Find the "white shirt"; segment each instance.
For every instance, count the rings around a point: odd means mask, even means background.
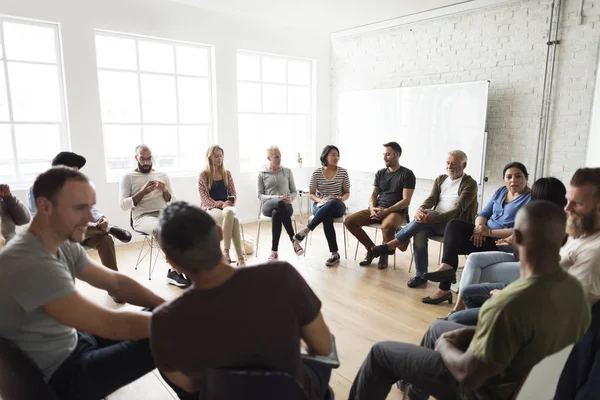
[[[587,235],[576,239],[569,237],[568,241],[561,249],[560,254],[561,258],[560,262],[560,266],[579,280],[582,284],[589,297],[590,304],[593,304],[600,299],[600,231],[591,235]]]
[[[436,212],[443,213],[449,211],[453,209],[459,197],[458,192],[460,184],[464,175],[459,178],[453,180],[448,176],[441,185],[441,189],[440,193],[439,200],[435,208]]]
[[[168,175],[163,172],[153,171],[149,173],[144,173],[133,171],[123,175],[120,184],[120,208],[125,211],[132,209],[132,217],[135,220],[144,215],[162,210],[167,204],[164,199],[163,194],[160,190],[156,189],[143,197],[138,204],[134,206],[132,197],[143,188],[146,183],[151,180],[158,180],[164,182],[171,195],[171,202],[175,202],[175,198]]]

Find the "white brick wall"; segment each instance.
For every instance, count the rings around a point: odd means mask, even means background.
[[[551,0],[527,0],[519,2],[416,23],[346,38],[332,38],[331,80],[332,84],[332,132],[338,132],[337,97],[342,91],[453,83],[490,79],[487,125],[488,134],[486,172],[489,179],[484,196],[485,201],[502,182],[502,168],[508,162],[515,160],[523,162],[533,175],[539,125],[550,6]],[[600,4],[594,0],[585,0],[584,23],[579,25],[578,9],[580,1],[566,0],[562,11],[560,37],[561,43],[558,48],[547,158],[546,175],[553,175],[567,183],[575,169],[585,164],[587,144],[600,36]],[[352,211],[365,206],[372,189],[373,175],[350,171],[352,190],[349,206]],[[419,180],[411,208],[417,207],[430,190],[431,182]],[[344,154],[341,148],[341,166]]]

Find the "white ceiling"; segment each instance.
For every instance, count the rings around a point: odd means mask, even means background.
[[[187,4],[210,10],[260,21],[265,21],[320,32],[330,33],[372,23],[412,14],[453,4],[468,2],[457,0],[168,0]]]

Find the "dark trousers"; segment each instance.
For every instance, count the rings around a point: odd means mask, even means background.
[[[278,247],[282,230],[282,224],[285,228],[290,240],[293,240],[294,232],[291,219],[291,215],[293,214],[293,208],[291,204],[286,204],[282,199],[269,199],[263,205],[261,211],[263,215],[272,218],[272,251],[278,251]]]
[[[344,203],[338,200],[329,200],[322,207],[317,207],[317,203],[313,203],[313,219],[306,225],[312,232],[318,225],[322,223],[324,232],[329,248],[330,252],[337,252],[338,248],[334,224],[334,219],[342,217],[346,211],[346,207]]]
[[[469,326],[475,326],[477,325],[480,308],[491,296],[490,291],[497,289],[503,289],[508,285],[505,283],[487,283],[483,284],[471,284],[464,288],[461,288],[461,298],[467,309],[456,312],[452,314],[448,317],[448,321]]]
[[[81,245],[97,250],[101,263],[105,266],[113,270],[118,271],[114,239],[106,232],[96,227],[88,227],[85,238]]]
[[[555,400],[590,400],[598,398],[600,391],[600,302],[596,302],[592,307],[592,318],[590,326],[580,341],[576,343],[571,352],[560,377],[555,396]]]
[[[439,400],[453,400],[459,398],[458,383],[451,373],[444,364],[439,353],[434,351],[435,342],[442,333],[461,328],[464,326],[446,321],[436,321],[428,330],[422,340],[421,346],[391,341],[378,343],[373,346],[362,365],[353,383],[348,400],[385,400],[392,385],[399,380],[412,384],[414,388],[409,391],[409,399],[427,399],[430,395]]]
[[[486,237],[481,247],[476,247],[470,239],[473,233],[475,225],[455,218],[447,223],[444,233],[444,244],[443,249],[442,262],[448,264],[456,271],[458,267],[458,259],[459,255],[466,255],[474,252],[495,251],[499,250],[493,238]],[[439,288],[446,291],[450,290],[452,282],[449,280],[440,282]]]
[[[312,382],[316,385],[317,392],[319,400],[324,400],[329,387],[329,383],[331,375],[331,367],[322,364],[312,360],[302,359],[305,370],[311,377]]]
[[[97,400],[105,397],[122,387],[140,378],[155,368],[148,339],[131,341],[114,341],[101,338],[88,333],[78,332],[78,342],[75,349],[52,376],[49,383],[61,400]],[[197,395],[188,393],[164,379],[181,399],[189,400],[196,399]]]

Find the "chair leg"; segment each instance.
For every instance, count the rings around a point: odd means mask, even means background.
[[[146,254],[145,253],[143,258],[141,255],[143,250],[145,246],[146,239],[144,236],[144,238],[142,241],[142,245],[140,249],[136,263],[135,268],[137,271],[137,268],[141,261],[142,261]]]
[[[261,227],[261,223],[262,223],[259,219],[258,228],[257,237],[255,253],[255,257],[257,257],[258,253],[260,237]],[[245,247],[245,242],[244,245]]]
[[[151,280],[152,266],[152,258],[153,246],[154,236],[152,235],[150,239],[150,249],[149,268],[149,276],[148,274],[149,280]]]
[[[347,247],[346,232],[345,225],[341,225],[343,226],[344,246],[345,259],[347,260]]]
[[[443,242],[440,242],[439,250],[438,261],[438,265],[441,265],[441,259],[443,244]]]
[[[414,251],[411,246],[411,242],[413,240],[409,240],[409,246],[411,249],[411,259],[409,267],[409,271],[408,271],[410,274],[414,261]],[[413,245],[414,243],[414,242],[412,243]]]

